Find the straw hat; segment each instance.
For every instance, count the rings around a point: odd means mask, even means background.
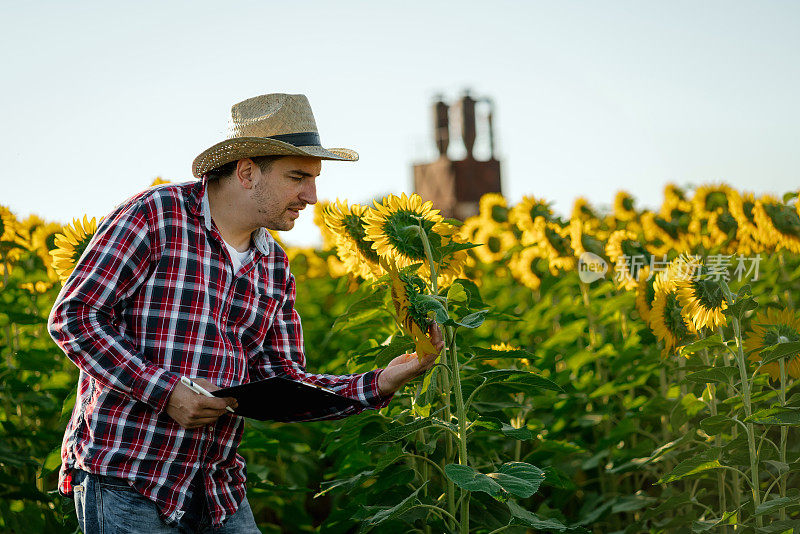
[[[323,148],[309,102],[305,95],[269,94],[251,98],[236,104],[231,109],[228,139],[214,145],[203,152],[193,161],[192,169],[195,177],[200,178],[207,172],[226,163],[250,157],[273,155],[313,156],[328,160],[357,161],[359,156],[355,151],[344,148]]]

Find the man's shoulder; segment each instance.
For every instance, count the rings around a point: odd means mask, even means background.
[[[147,212],[156,216],[178,211],[182,211],[186,201],[192,198],[193,191],[198,185],[198,181],[186,181],[188,182],[162,184],[145,189],[123,201],[112,211],[111,216],[132,210],[143,209]]]

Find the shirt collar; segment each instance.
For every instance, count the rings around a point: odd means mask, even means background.
[[[203,195],[200,199],[199,205],[190,206],[190,208],[195,207],[200,208],[191,210],[196,214],[202,216],[203,222],[206,228],[210,231],[212,228],[212,219],[209,201],[207,191],[207,179],[203,178],[199,190],[196,191],[198,196]],[[266,256],[269,256],[275,243],[274,239],[271,235],[264,227],[259,227],[253,234],[253,241],[257,249]]]

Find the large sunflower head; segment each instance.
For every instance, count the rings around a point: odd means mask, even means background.
[[[620,221],[629,221],[634,220],[637,216],[637,212],[635,206],[635,200],[628,192],[620,190],[615,196],[613,208],[614,217]]]
[[[479,205],[479,209],[480,217],[501,224],[508,221],[509,211],[505,197],[498,193],[486,193],[480,198]]]
[[[72,224],[65,225],[62,229],[62,233],[56,235],[54,239],[55,249],[50,252],[53,258],[52,266],[62,283],[66,281],[73,271],[77,262],[80,258],[97,230],[97,222],[95,218],[89,219],[84,215],[83,220],[74,219]]]
[[[650,265],[652,256],[638,239],[635,232],[628,230],[617,230],[610,235],[606,245],[606,254],[615,267],[615,280],[619,287],[629,290],[636,288],[642,267]]]
[[[533,196],[524,196],[522,200],[511,209],[509,213],[509,222],[514,225],[522,232],[531,231],[537,218],[542,217],[546,220],[553,220],[553,213],[550,204]]]
[[[438,210],[433,210],[431,201],[423,202],[421,197],[415,193],[410,196],[403,194],[401,196],[391,195],[385,197],[381,203],[375,202],[375,206],[367,211],[365,215],[366,227],[366,239],[373,241],[373,248],[381,258],[394,261],[400,268],[415,264],[423,264],[419,272],[430,277],[430,272],[421,233],[424,232],[431,247],[434,260],[439,264],[439,273],[445,284],[459,275],[467,256],[463,250],[452,253],[445,253],[447,245],[458,242],[456,228],[444,221]]]
[[[365,279],[370,280],[382,276],[378,253],[373,249],[373,243],[367,236],[365,215],[368,208],[359,204],[348,205],[347,201],[338,201],[330,203],[323,209],[322,216],[323,224],[335,237],[338,256],[353,276],[360,276]]]
[[[391,258],[381,258],[381,266],[389,275],[391,286],[391,295],[399,326],[406,334],[414,339],[418,358],[424,353],[434,353],[435,349],[427,333],[431,322],[425,308],[422,304],[420,296],[426,294],[427,286],[424,280],[419,276],[406,270],[399,269]]]
[[[683,309],[684,316],[690,321],[698,331],[704,327],[714,330],[719,326],[725,325],[727,321],[723,312],[728,306],[718,276],[716,280],[713,273],[695,257],[687,256],[681,256],[672,262],[667,271],[673,276],[679,301]],[[678,276],[679,272],[690,272],[694,274],[687,276]]]
[[[687,320],[682,312],[682,307],[679,301],[675,287],[658,279],[664,272],[657,274],[654,284],[655,294],[649,316],[649,324],[655,336],[664,343],[664,349],[662,355],[666,356],[672,353],[674,349],[691,341],[695,333],[694,325]]]
[[[509,269],[512,275],[515,279],[526,287],[534,291],[538,290],[541,285],[540,271],[538,269],[539,262],[542,261],[541,251],[538,247],[532,246],[512,255],[509,265]]]
[[[800,216],[797,209],[780,201],[776,197],[765,195],[756,202],[753,211],[758,230],[759,239],[765,244],[778,250],[785,249],[795,253],[800,253]]]
[[[751,353],[750,361],[761,361],[762,357],[761,352],[766,349],[782,343],[800,342],[800,319],[794,311],[788,309],[776,310],[771,308],[763,312],[758,312],[751,323],[752,331],[748,332],[744,341],[745,350]],[[788,374],[793,378],[800,378],[800,352],[788,354],[786,369]],[[780,367],[777,360],[761,366],[761,372],[768,373],[773,380],[780,380]]]

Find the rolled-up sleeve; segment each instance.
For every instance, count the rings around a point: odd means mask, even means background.
[[[149,405],[157,411],[164,411],[170,393],[179,377],[148,361],[129,338],[121,333],[114,308],[135,292],[147,274],[159,245],[153,242],[147,207],[142,201],[114,212],[102,222],[71,275],[64,285],[50,313],[48,325],[51,336],[68,357],[83,371],[101,383]]]

